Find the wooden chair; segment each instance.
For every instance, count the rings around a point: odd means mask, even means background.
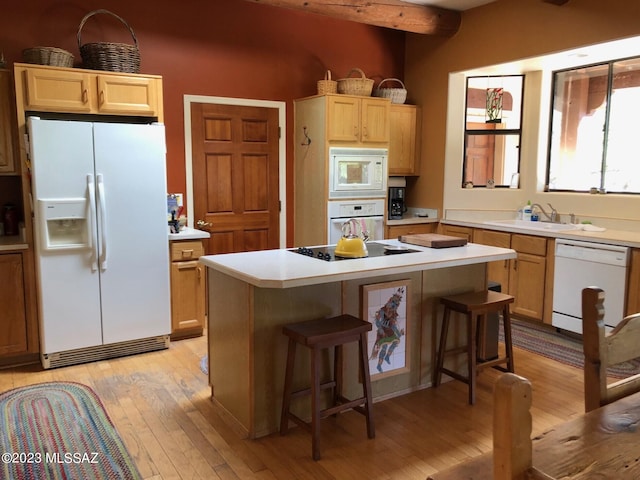
[[[640,391],[640,373],[607,385],[607,367],[640,357],[640,313],[628,316],[621,321],[609,334],[605,333],[604,320],[604,307],[605,293],[602,289],[595,287],[589,287],[582,290],[583,347],[585,359],[584,376],[585,411],[588,412],[636,392]]]
[[[532,390],[531,383],[525,378],[512,373],[504,373],[497,381],[494,388],[493,430],[493,451],[488,455],[483,455],[457,465],[446,470],[429,476],[427,480],[458,480],[462,479],[485,480],[556,480],[533,466],[532,453],[533,449],[531,436],[532,428],[532,421],[530,411],[532,400]]]
[[[506,373],[500,377],[495,386],[494,394],[493,433],[493,452],[494,480],[555,480],[533,466],[532,455],[532,442],[531,438],[532,422],[530,411],[532,399],[532,392],[531,383],[525,378],[512,373]]]

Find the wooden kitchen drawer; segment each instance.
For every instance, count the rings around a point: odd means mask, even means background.
[[[473,242],[481,244],[504,248],[511,248],[511,234],[509,233],[490,230],[485,230],[479,229],[474,232]]]
[[[171,242],[171,261],[185,261],[197,259],[204,254],[204,249],[201,241],[197,240],[198,241],[175,241]]]
[[[396,225],[387,226],[387,233],[385,238],[392,239],[397,239],[399,236],[415,234],[419,234],[434,233],[436,229],[437,223],[424,223],[422,224]]]
[[[527,235],[512,234],[511,248],[520,253],[525,253],[542,256],[546,256],[546,238]]]

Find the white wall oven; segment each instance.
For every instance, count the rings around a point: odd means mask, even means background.
[[[332,245],[337,243],[342,235],[342,226],[348,219],[355,218],[363,229],[369,232],[369,240],[382,240],[384,237],[384,224],[385,202],[385,198],[378,198],[380,199],[328,201],[328,243]]]
[[[329,150],[329,190],[328,195],[330,199],[354,198],[384,198],[387,193],[387,164],[388,150],[384,148],[366,148],[332,147]]]

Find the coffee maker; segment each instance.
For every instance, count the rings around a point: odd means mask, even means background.
[[[407,211],[405,200],[406,187],[389,187],[388,204],[388,218],[391,220],[395,220],[402,219],[403,213]]]

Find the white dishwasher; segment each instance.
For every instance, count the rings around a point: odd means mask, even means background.
[[[554,274],[552,326],[582,334],[582,289],[593,285],[604,290],[605,294],[604,308],[605,312],[604,321],[608,331],[623,319],[627,270],[629,254],[628,247],[564,239],[557,239],[555,250],[555,267]]]

